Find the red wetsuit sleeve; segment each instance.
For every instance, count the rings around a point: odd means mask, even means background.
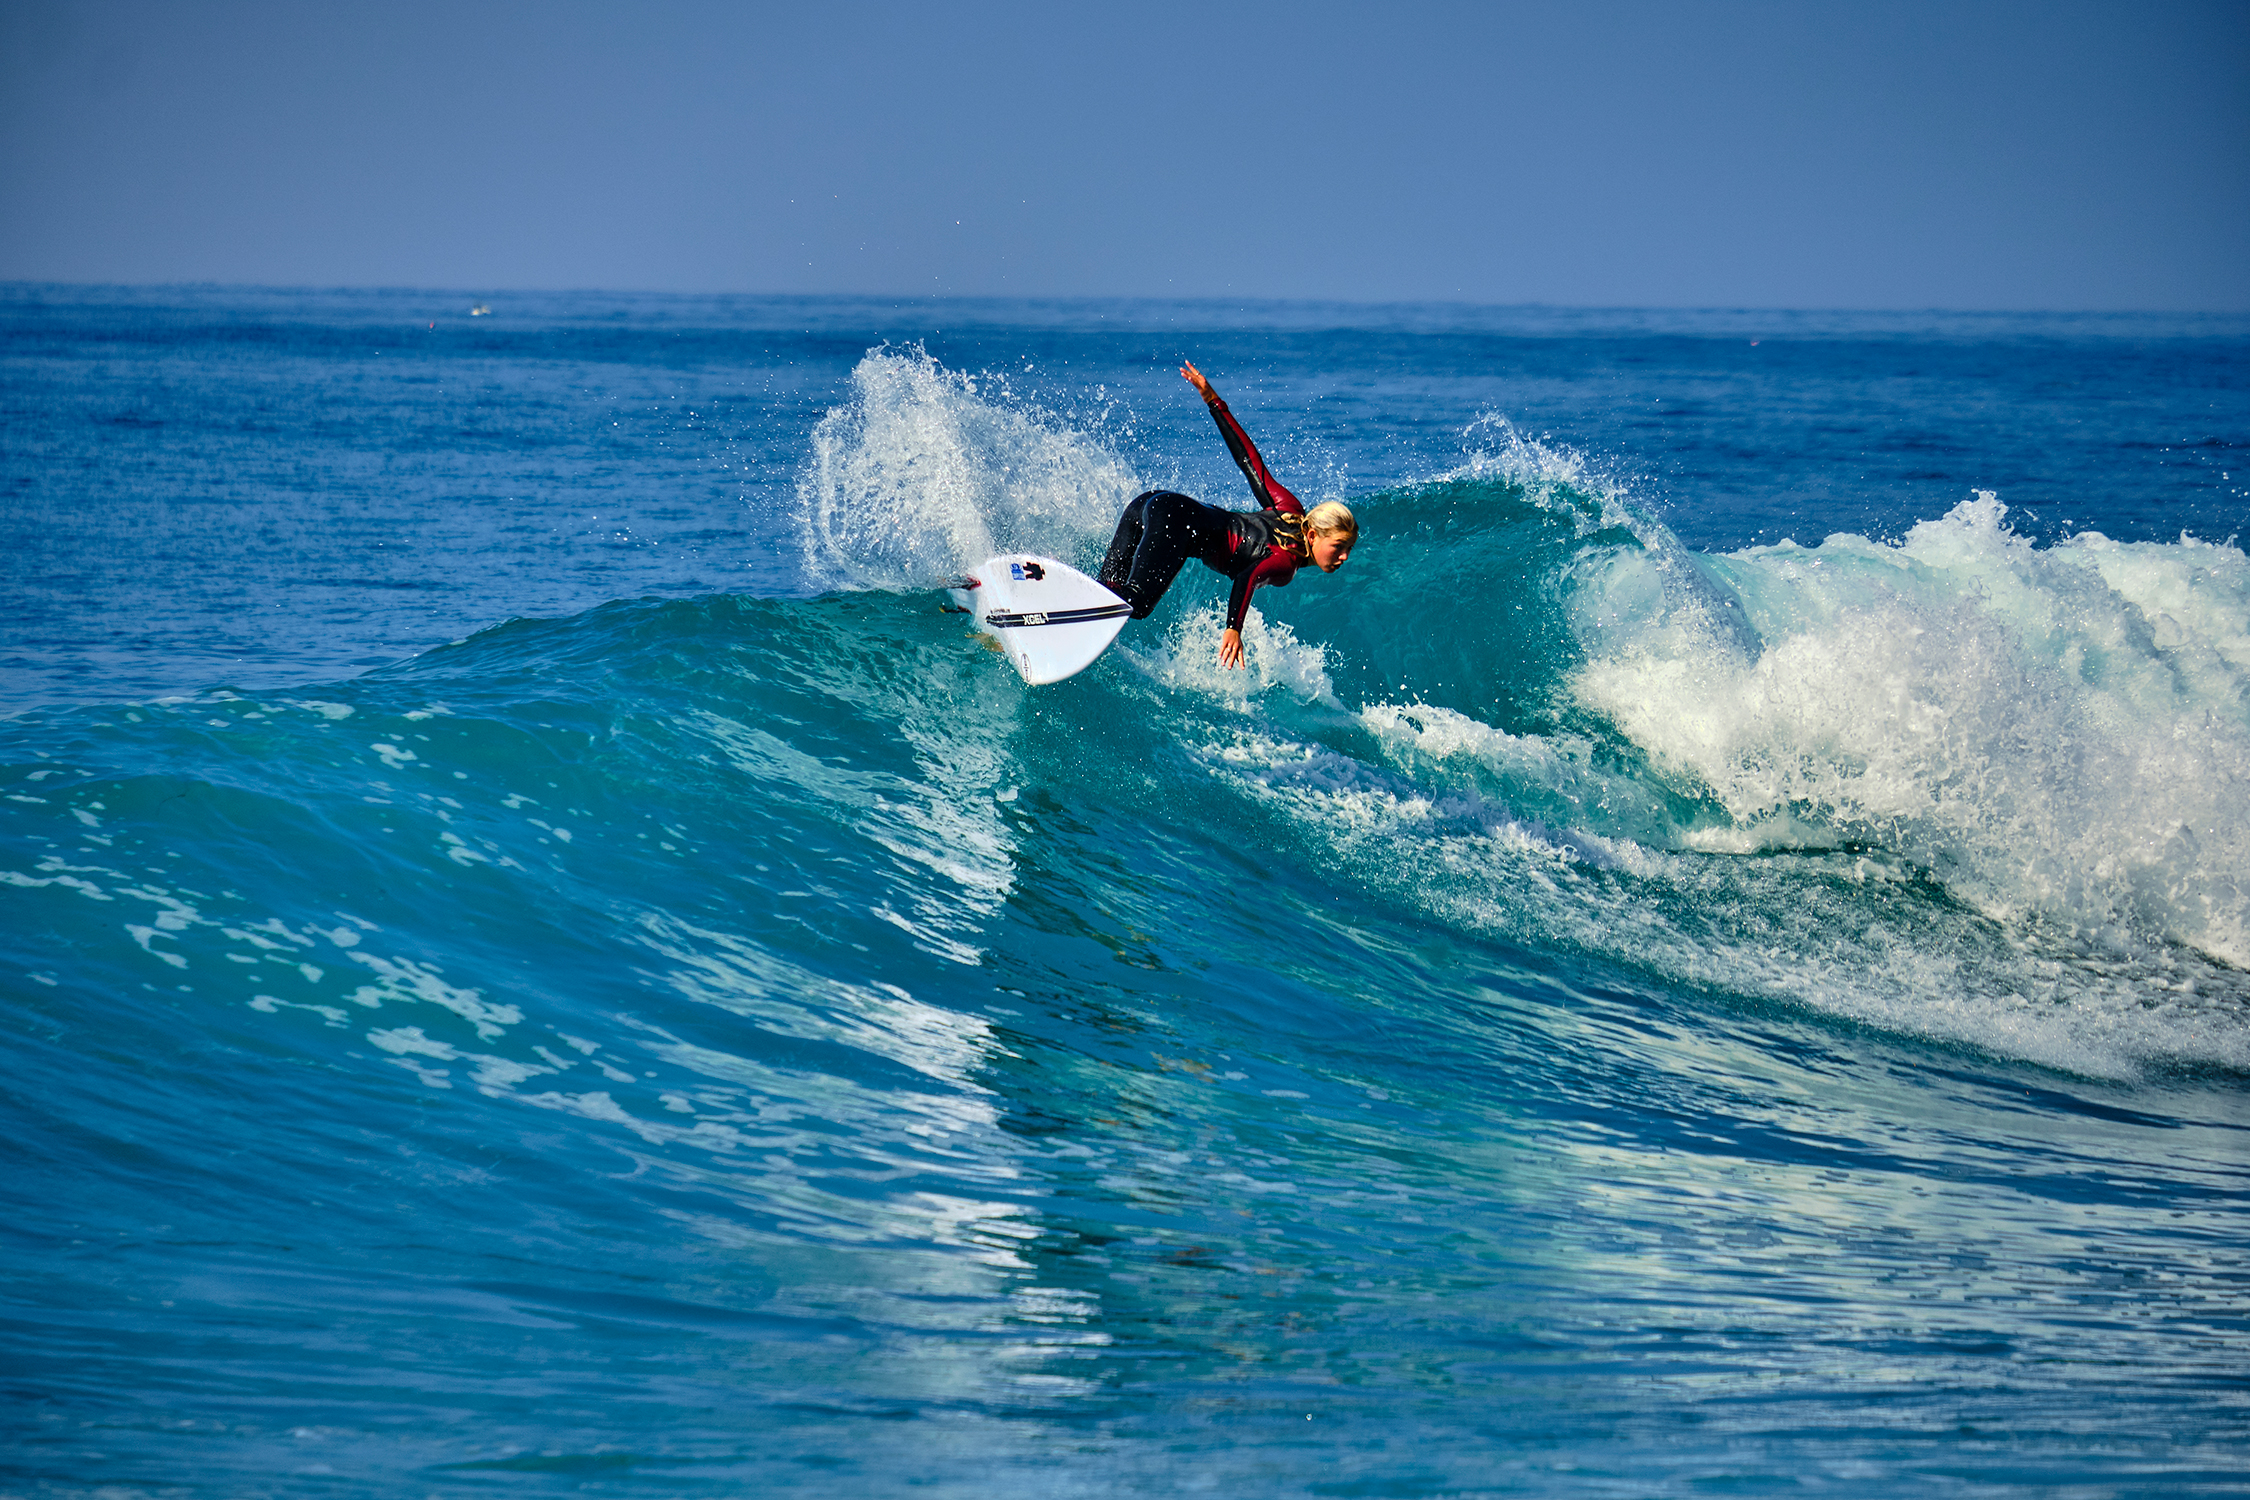
[[[1305,509],[1295,496],[1271,476],[1256,448],[1222,399],[1213,397],[1207,403],[1233,457],[1249,483],[1262,508],[1274,508],[1290,513],[1302,514]]]
[[[1238,632],[1242,629],[1252,592],[1260,585],[1268,582],[1285,583],[1291,579],[1298,565],[1298,559],[1284,548],[1276,547],[1253,567],[1237,578],[1230,593],[1226,628]]]

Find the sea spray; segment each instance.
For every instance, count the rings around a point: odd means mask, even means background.
[[[811,435],[811,454],[797,483],[797,524],[809,578],[818,586],[929,588],[1003,551],[1032,551],[1085,562],[1106,539],[1126,501],[1141,487],[1123,461],[1097,441],[1008,396],[1005,381],[946,369],[921,348],[874,350],[854,367],[848,401],[826,413]]]

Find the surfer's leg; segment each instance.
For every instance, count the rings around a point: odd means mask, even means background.
[[[1098,582],[1123,597],[1134,559],[1143,535],[1145,514],[1148,502],[1157,492],[1145,492],[1127,504],[1097,575]]]
[[[1147,618],[1159,603],[1186,560],[1210,550],[1211,534],[1215,527],[1222,535],[1226,526],[1225,514],[1180,493],[1157,491],[1135,499],[1112,544],[1111,558],[1118,558],[1129,522],[1137,532],[1127,573],[1120,581],[1111,582],[1111,565],[1106,560],[1101,581],[1131,604],[1134,619]]]

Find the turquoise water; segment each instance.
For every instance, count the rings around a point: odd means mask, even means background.
[[[2239,322],[490,296],[335,294],[13,290],[2,303],[9,629],[0,663],[0,983],[7,987],[3,1477],[19,1495],[1132,1495],[2243,1494],[2250,1425],[2250,567],[2243,554],[2250,334]],[[1353,503],[1366,538],[1344,573],[1260,593],[1243,674],[1212,660],[1222,581],[1194,572],[1089,673],[1034,691],[938,607],[931,582],[1018,545],[1090,563],[1124,499],[1152,485],[1247,503],[1178,359],[1197,359],[1298,494]]]

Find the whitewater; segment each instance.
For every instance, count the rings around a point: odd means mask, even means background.
[[[8,1494],[1137,1494],[2243,1493],[2250,1040],[2250,328],[2229,320],[516,296],[258,292],[11,288],[0,302],[9,620],[0,666],[0,981],[7,994]],[[935,586],[1001,550],[1093,566],[1125,501],[1155,486],[1249,506],[1178,360],[1199,363],[1297,494],[1352,505],[1364,537],[1345,571],[1258,594],[1241,672],[1215,662],[1223,581],[1194,569],[1088,673],[1034,690],[939,606]]]

